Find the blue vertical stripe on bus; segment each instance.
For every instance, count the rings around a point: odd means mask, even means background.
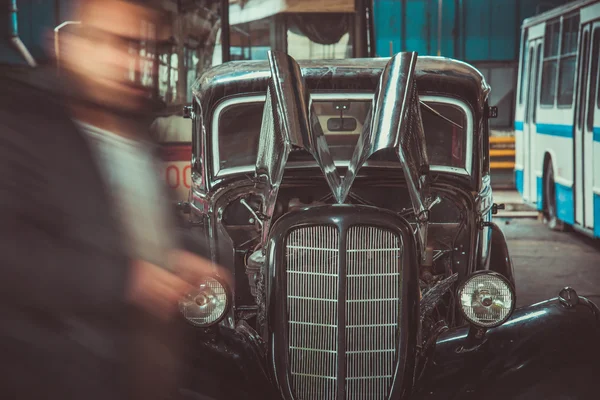
[[[600,195],[596,194],[594,194],[594,237],[596,237],[600,238]]]
[[[539,177],[536,177],[537,199],[536,205],[538,210],[542,211],[543,207],[543,182],[542,177],[537,176]]]
[[[523,174],[523,170],[515,169],[515,185],[518,192],[522,195],[523,195],[523,178],[524,180]]]
[[[514,124],[514,129],[520,131],[524,130],[523,129],[523,122],[521,121],[515,121]]]
[[[561,184],[555,183],[556,193],[556,202],[557,214],[558,218],[568,224],[573,225],[574,223],[574,203],[573,188]]]
[[[597,142],[600,142],[600,127],[594,127],[593,130],[593,140]]]
[[[561,137],[572,138],[573,136],[573,125],[544,124],[538,123],[540,124],[536,124],[536,129],[538,134],[542,134]]]

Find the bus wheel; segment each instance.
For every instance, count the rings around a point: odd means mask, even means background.
[[[557,215],[556,198],[556,192],[552,163],[548,162],[546,168],[544,186],[544,221],[548,227],[552,230],[561,232],[566,230],[564,222],[558,219]]]

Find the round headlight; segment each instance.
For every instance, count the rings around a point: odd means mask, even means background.
[[[508,280],[501,275],[497,273],[489,271],[483,271],[472,274],[459,288],[458,296],[462,313],[467,320],[474,325],[481,328],[491,328],[499,326],[509,318],[513,311],[515,306],[516,300],[514,289]]]
[[[207,327],[215,324],[221,321],[227,312],[229,304],[229,295],[225,286],[220,281],[213,277],[208,277],[201,282],[198,288],[187,294],[179,303],[179,309],[188,322],[199,327]]]

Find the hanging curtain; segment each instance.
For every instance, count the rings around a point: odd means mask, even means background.
[[[287,14],[288,29],[292,32],[309,38],[312,42],[324,45],[330,45],[338,43],[344,34],[348,33],[351,26],[353,14],[341,13],[300,13],[296,14]]]

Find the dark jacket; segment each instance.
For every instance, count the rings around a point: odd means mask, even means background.
[[[128,261],[121,246],[120,234],[106,189],[87,143],[70,119],[56,94],[2,74],[0,81],[0,357],[0,399],[129,399],[126,393],[124,350],[130,338],[126,326],[125,286],[128,278]]]

